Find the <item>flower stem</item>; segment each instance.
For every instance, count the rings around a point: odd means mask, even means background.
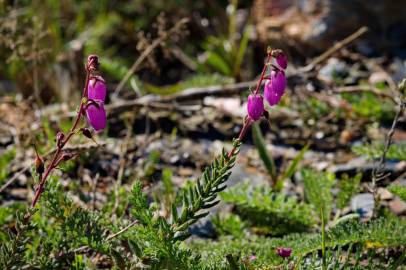
[[[254,95],[258,94],[263,80],[264,80],[265,76],[268,66],[268,64],[270,60],[272,55],[272,51],[270,50],[268,53],[267,58],[265,63],[259,80],[257,84],[256,88],[254,92]]]
[[[322,228],[321,227],[322,231],[322,270],[327,270],[326,255],[326,244],[325,227],[325,219],[324,214],[323,207],[320,208],[320,213],[322,225],[321,224]]]
[[[48,177],[54,168],[56,168],[61,160],[60,156],[64,147],[69,141],[74,134],[82,116],[84,108],[84,103],[82,102],[82,98],[87,97],[87,90],[89,82],[90,76],[90,70],[88,65],[86,68],[86,77],[84,89],[83,88],[81,103],[74,122],[68,134],[61,144],[57,144],[56,148],[55,153],[49,165],[46,169],[37,188],[36,189],[34,197],[31,204],[31,207],[34,208],[44,190],[45,183]]]
[[[269,50],[268,53],[266,61],[259,80],[256,87],[255,92],[254,90],[253,95],[255,95],[259,92],[262,82],[266,77],[265,75],[268,67],[268,64],[272,56],[272,50]],[[244,123],[239,135],[237,139],[241,142],[245,136],[248,129],[251,125],[253,123],[251,119],[248,117],[246,117],[244,121]],[[236,147],[233,147],[231,151],[229,152],[228,156],[229,160],[234,153],[236,149]]]
[[[246,120],[245,118],[244,123],[239,135],[237,139],[237,140],[241,142],[245,136],[248,129],[251,125],[252,124],[252,120],[250,118],[246,117]],[[234,153],[236,149],[235,145],[231,150],[228,155],[228,158],[229,160]]]

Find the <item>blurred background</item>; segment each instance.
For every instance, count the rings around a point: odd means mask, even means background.
[[[186,0],[148,1],[137,0],[129,1],[3,1],[0,5],[1,18],[0,29],[0,55],[2,64],[0,68],[0,95],[21,94],[23,98],[34,98],[37,105],[55,102],[77,100],[83,80],[83,64],[87,54],[96,53],[102,57],[102,72],[113,89],[140,55],[155,40],[163,35],[177,22],[185,17],[189,21],[174,32],[149,54],[146,60],[125,84],[125,92],[141,95],[150,93],[165,94],[176,91],[175,87],[160,88],[181,82],[198,81],[211,84],[252,80],[261,68],[265,49],[268,45],[286,50],[295,65],[304,65],[307,60],[332,47],[334,43],[350,35],[362,26],[367,26],[370,31],[354,44],[356,51],[367,57],[389,57],[381,60],[394,62],[393,75],[398,81],[404,72],[404,60],[406,56],[406,29],[405,2],[393,0],[371,2],[364,0],[274,0],[190,1]]]
[[[371,157],[377,157],[396,112],[399,101],[396,84],[406,75],[406,0],[253,0],[174,0],[156,1],[136,0],[116,1],[100,0],[78,1],[59,0],[25,1],[0,0],[0,165],[0,181],[4,200],[27,200],[32,194],[32,180],[27,170],[35,157],[31,144],[37,144],[41,154],[53,149],[56,130],[68,131],[84,82],[84,65],[88,54],[99,54],[101,65],[100,71],[108,85],[108,128],[96,138],[98,145],[79,139],[73,143],[88,150],[80,159],[68,163],[60,173],[64,186],[86,203],[92,200],[97,206],[114,200],[114,196],[125,192],[136,178],[153,187],[162,177],[177,186],[184,186],[186,179],[195,179],[201,171],[238,132],[246,111],[245,102],[250,88],[262,69],[267,46],[283,49],[289,57],[288,89],[280,105],[269,109],[271,122],[262,121],[259,126],[260,142],[249,134],[231,181],[239,182],[249,177],[254,184],[270,183],[270,172],[263,149],[275,160],[277,172],[283,172],[306,145],[310,145],[301,161],[303,166],[353,176],[358,172],[364,173],[363,180],[368,181],[372,168]],[[405,116],[401,114],[386,168],[391,174],[388,181],[404,181],[405,164],[402,160],[406,146]],[[405,213],[406,206],[392,196],[386,199],[396,213]],[[300,186],[286,180],[284,187],[294,193],[302,193]],[[363,196],[356,205],[370,205],[371,198]],[[293,172],[286,177],[300,182]]]

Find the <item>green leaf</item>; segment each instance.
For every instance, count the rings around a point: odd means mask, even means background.
[[[317,209],[323,209],[324,222],[327,222],[329,219],[333,204],[333,199],[331,191],[335,180],[334,174],[325,172],[321,172],[310,169],[305,169],[301,171],[304,183],[305,199]]]
[[[240,72],[242,62],[248,46],[250,34],[251,34],[253,26],[252,26],[249,21],[248,23],[244,28],[243,33],[239,46],[235,61],[233,75],[234,73],[234,77],[238,75]]]
[[[297,167],[300,161],[302,161],[304,156],[308,149],[310,145],[308,144],[301,149],[301,150],[290,163],[288,167],[283,173],[279,180],[280,181],[283,183],[283,181],[292,177],[296,171],[297,169]]]
[[[209,52],[208,51],[208,55],[206,61],[207,64],[215,69],[219,72],[224,75],[230,76],[232,72],[230,67],[227,63],[220,55],[215,52],[211,52],[213,51]]]
[[[359,186],[362,176],[361,172],[353,177],[349,177],[348,175],[344,174],[342,178],[339,180],[338,185],[338,189],[339,191],[337,195],[337,206],[339,209],[343,209],[346,205],[347,206],[353,195],[357,193],[359,189]]]
[[[252,131],[254,142],[255,145],[258,151],[260,157],[271,178],[272,184],[275,185],[276,183],[276,170],[274,161],[271,155],[267,150],[266,148],[266,144],[259,125],[258,123],[253,123],[252,126]]]

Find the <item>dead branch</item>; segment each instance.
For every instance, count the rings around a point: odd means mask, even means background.
[[[298,69],[298,73],[308,72],[315,68],[316,66],[327,59],[336,52],[348,45],[352,42],[360,37],[368,31],[368,29],[365,25],[351,35],[336,43],[328,50],[319,56],[314,59],[308,64],[302,68]]]

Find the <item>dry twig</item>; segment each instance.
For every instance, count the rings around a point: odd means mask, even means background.
[[[325,52],[311,61],[310,63],[303,67],[298,70],[298,73],[307,72],[311,71],[313,69],[319,64],[327,59],[336,52],[349,44],[360,37],[368,31],[367,27],[363,26],[351,35],[336,43],[329,49]]]
[[[374,198],[374,205],[375,203],[374,212],[374,216],[376,213],[376,211],[379,205],[379,196],[377,188],[377,182],[383,179],[387,176],[384,173],[386,165],[386,157],[390,147],[392,143],[392,139],[395,132],[395,129],[398,123],[399,119],[403,114],[405,110],[406,106],[406,101],[400,97],[400,102],[398,105],[398,109],[392,123],[391,129],[389,131],[386,137],[385,144],[383,151],[378,163],[374,168],[372,174],[372,183],[370,188]],[[405,78],[399,87],[402,96],[406,84],[406,79]]]
[[[169,38],[170,38],[172,34],[180,30],[189,20],[188,18],[184,18],[180,20],[173,26],[173,27],[166,32],[162,34],[159,38],[155,39],[152,44],[143,51],[143,52],[137,59],[132,66],[127,72],[116,88],[114,92],[115,92],[115,95],[118,95],[130,77],[137,71],[140,66],[152,51],[160,45]]]

